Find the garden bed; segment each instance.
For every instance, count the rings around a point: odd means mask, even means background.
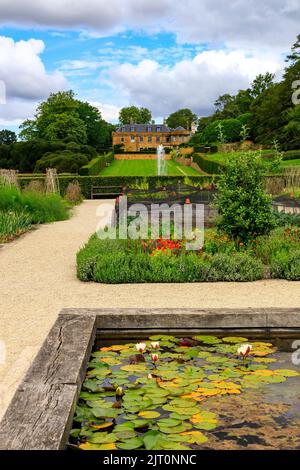
[[[114,284],[129,283],[152,283],[213,282],[223,281],[248,282],[268,278],[277,279],[300,280],[300,227],[280,227],[272,231],[270,235],[259,237],[247,245],[243,243],[236,243],[225,236],[218,234],[214,229],[206,230],[204,247],[199,252],[185,251],[185,242],[173,240],[127,240],[111,239],[103,240],[94,235],[87,244],[77,255],[77,275],[80,280]]]
[[[272,338],[291,338],[299,336],[300,326],[300,310],[293,309],[251,310],[236,310],[160,309],[82,310],[70,309],[62,312],[16,393],[1,423],[0,432],[0,448],[17,450],[40,449],[46,450],[65,449],[68,442],[77,400],[84,381],[87,367],[91,352],[99,347],[98,340],[113,338],[111,344],[122,337],[140,339],[158,334],[165,334],[180,337],[185,336],[206,335],[256,337],[272,343]],[[278,410],[270,411],[272,419],[277,417]],[[287,412],[285,408],[279,410],[281,414]],[[278,427],[285,427],[279,421]],[[279,376],[291,375],[286,373]],[[296,369],[291,366],[287,369]]]

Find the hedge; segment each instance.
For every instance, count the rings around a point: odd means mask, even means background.
[[[143,148],[139,150],[135,151],[126,151],[128,150],[114,148],[114,152],[117,154],[127,154],[131,155],[142,154],[157,154],[157,148],[152,148],[146,149],[148,148]],[[164,149],[166,154],[169,154],[173,149],[174,148],[166,147]]]
[[[59,179],[61,195],[64,195],[67,187],[69,183],[75,180],[79,182],[83,196],[88,199],[91,197],[92,186],[116,186],[134,188],[144,188],[146,183],[150,189],[153,189],[164,186],[170,186],[180,184],[189,184],[201,187],[207,183],[211,183],[213,177],[204,175],[184,177],[186,176],[166,177],[159,177],[155,176],[151,177],[133,177],[126,176],[122,177],[100,176],[78,176],[74,175],[66,176],[59,175]],[[31,181],[45,181],[45,175],[33,176],[29,176],[20,177],[18,180],[22,188],[26,187]]]
[[[212,175],[215,174],[220,174],[223,166],[220,162],[218,162],[211,160],[203,155],[195,153],[191,156],[193,157],[193,161],[198,164],[198,165],[202,170],[208,174]]]
[[[89,163],[81,168],[79,172],[81,176],[95,176],[100,174],[101,170],[103,170],[107,165],[107,164],[112,162],[114,158],[114,154],[111,152],[107,154],[102,156],[99,156],[90,161]]]

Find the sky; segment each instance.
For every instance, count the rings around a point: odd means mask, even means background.
[[[247,88],[259,73],[273,72],[279,80],[285,65],[285,58],[300,31],[300,0],[196,0],[179,1],[167,0],[0,0],[0,129],[18,130],[18,126],[26,119],[33,117],[38,103],[46,99],[52,92],[73,89],[79,98],[97,106],[107,121],[117,123],[120,108],[129,105],[144,106],[150,108],[157,122],[180,108],[190,107],[198,116],[205,116],[213,112],[213,102],[223,93],[235,93],[240,89]]]

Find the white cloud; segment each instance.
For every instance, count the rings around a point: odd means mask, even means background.
[[[184,60],[177,63],[172,67],[162,66],[154,60],[143,60],[137,65],[127,63],[117,66],[108,72],[117,92],[126,97],[129,103],[146,106],[150,108],[155,115],[166,115],[180,108],[188,107],[194,110],[198,115],[204,115],[212,109],[212,104],[221,93],[236,93],[239,89],[246,88],[259,73],[276,72],[281,69],[282,63],[274,56],[259,55],[255,57],[249,57],[241,51],[206,51],[200,53],[192,60]]]
[[[0,36],[0,80],[5,81],[8,97],[17,97],[29,99],[38,99],[43,98],[48,95],[51,91],[56,91],[66,86],[66,82],[62,73],[57,71],[52,73],[47,73],[44,65],[39,55],[44,51],[45,46],[43,41],[39,40],[31,39],[24,41],[15,42],[12,38]]]
[[[299,0],[265,0],[260,2],[256,0],[186,0],[182,2],[175,2],[171,0],[104,0],[38,0],[1,0],[0,11],[0,24],[15,24],[29,26],[40,26],[82,30],[82,38],[107,36],[130,29],[149,32],[168,31],[176,34],[179,42],[188,42],[216,44],[224,44],[228,46],[254,49],[266,47],[277,48],[282,52],[288,51],[291,44],[299,32],[300,11]]]
[[[44,42],[39,40],[31,39],[24,41],[23,40],[15,42],[12,38],[0,36],[0,81],[4,81],[6,88],[6,104],[0,106],[0,117],[2,125],[11,123],[18,123],[27,118],[32,116],[37,102],[45,98],[51,93],[66,88],[67,84],[63,74],[57,70],[48,74],[40,57],[45,47]]]
[[[99,109],[101,113],[103,119],[107,121],[108,122],[113,122],[117,123],[119,115],[120,107],[115,105],[102,103],[98,102],[92,102],[91,104]]]

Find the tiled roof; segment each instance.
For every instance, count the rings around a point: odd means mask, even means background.
[[[156,132],[162,132],[162,133],[166,132],[171,132],[173,129],[170,128],[164,124],[151,124],[147,125],[137,124],[132,124],[130,125],[124,125],[117,128],[116,132],[122,133],[123,132],[135,132],[139,133]],[[185,130],[184,128],[180,127],[176,129],[174,130]]]

